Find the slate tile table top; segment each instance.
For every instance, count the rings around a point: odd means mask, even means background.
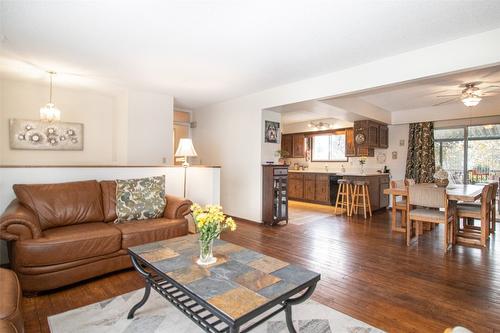
[[[129,252],[132,258],[155,271],[161,276],[167,277],[191,294],[196,296],[199,302],[209,310],[213,309],[231,322],[240,325],[243,320],[266,310],[280,303],[311,286],[315,286],[320,278],[320,274],[266,255],[245,248],[222,240],[214,240],[213,252],[218,262],[208,266],[201,266],[196,263],[199,255],[199,245],[197,235],[190,235],[129,248]]]

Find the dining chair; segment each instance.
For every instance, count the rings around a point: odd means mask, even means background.
[[[392,228],[391,226],[392,231],[401,232],[406,232],[406,211],[407,207],[406,203],[407,191],[407,184],[406,180],[391,180],[390,185],[391,189],[405,190],[405,195],[392,195],[392,200],[391,204],[392,208]],[[397,226],[397,212],[400,211],[401,215],[401,226]]]
[[[443,224],[445,232],[444,239],[444,247],[446,252],[453,243],[454,217],[452,208],[448,203],[446,189],[441,187],[431,186],[428,184],[417,184],[408,187],[407,207],[407,216],[406,239],[407,247],[412,243],[412,233],[414,233],[414,239],[418,241],[418,236],[423,233],[423,223],[426,222],[434,224]]]
[[[461,203],[457,204],[456,214],[457,216],[456,232],[461,242],[477,245],[485,247],[487,242],[490,231],[492,214],[491,209],[493,195],[495,187],[492,183],[484,186],[481,195],[480,204],[468,203]],[[469,224],[466,222],[470,219],[475,220],[480,220],[480,226],[476,226],[473,224]],[[462,220],[462,226],[459,224]]]

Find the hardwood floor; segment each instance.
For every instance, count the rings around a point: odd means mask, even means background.
[[[352,218],[328,216],[308,224],[269,227],[240,220],[237,232],[224,234],[224,239],[290,262],[303,265],[322,274],[322,278],[312,298],[317,301],[389,332],[442,332],[446,327],[460,325],[467,327],[475,332],[500,332],[500,241],[494,235],[487,249],[457,246],[445,254],[442,247],[443,228],[424,234],[415,246],[405,247],[403,234],[390,232],[390,214],[384,211],[375,213],[371,220]],[[33,298],[23,298],[27,332],[48,332],[47,316],[113,297],[142,287],[143,283],[136,273],[132,270],[113,274]]]

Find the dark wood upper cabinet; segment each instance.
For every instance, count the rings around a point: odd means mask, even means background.
[[[292,157],[297,158],[302,158],[306,155],[304,154],[305,148],[305,135],[303,134],[293,134],[292,139],[292,149],[293,149],[292,153]]]
[[[376,123],[368,122],[367,127],[367,146],[370,148],[378,148],[379,146],[379,125]]]
[[[388,127],[385,125],[380,125],[379,128],[379,148],[388,148],[389,144],[388,131]]]
[[[287,152],[289,157],[291,157],[293,154],[293,139],[291,134],[283,134],[282,136],[281,149],[282,151],[286,151]]]
[[[388,129],[387,125],[373,121],[369,120],[364,120],[360,121],[354,121],[354,142],[356,149],[356,156],[374,156],[374,148],[388,148]],[[347,145],[346,148],[347,151]]]
[[[345,131],[345,156],[348,157],[355,157],[356,155],[356,146],[354,140],[354,128],[346,128]]]

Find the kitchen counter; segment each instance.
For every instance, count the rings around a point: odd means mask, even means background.
[[[373,176],[387,175],[389,174],[385,174],[376,172],[370,172],[362,174],[358,172],[350,172],[348,171],[343,173],[341,172],[332,171],[320,170],[297,170],[289,169],[290,174],[291,173],[304,173],[325,174],[330,174],[340,176]]]

